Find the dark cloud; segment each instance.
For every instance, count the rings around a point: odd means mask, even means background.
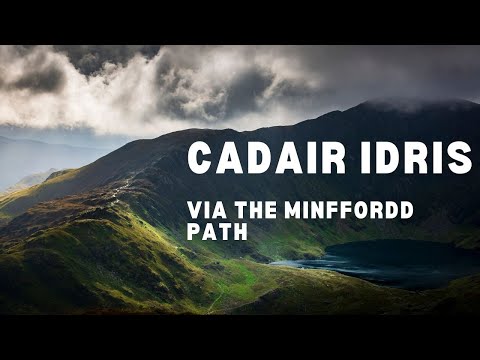
[[[173,59],[170,53],[166,53],[161,58],[157,64],[156,71],[156,83],[159,88],[163,89],[169,93],[175,93],[180,85],[182,88],[187,88],[192,84],[188,81],[184,81],[181,83],[182,80],[188,80],[186,79],[182,79],[182,76],[179,72],[180,67],[179,64],[175,64],[175,59]],[[191,70],[187,67],[183,67],[182,70]]]
[[[317,74],[321,75],[324,87],[329,87],[340,103],[352,97],[360,98],[364,97],[393,96],[456,97],[478,97],[480,93],[480,46],[332,46],[312,47],[294,47],[284,48],[283,53],[300,59],[306,73]]]
[[[235,116],[235,115],[259,110],[257,100],[272,83],[273,79],[273,74],[254,67],[236,75],[232,81],[221,86],[212,86],[208,97],[212,100],[207,99],[202,103],[203,116],[196,113],[187,113],[184,106],[193,99],[187,95],[188,91],[192,85],[192,79],[181,75],[189,72],[190,68],[185,68],[179,69],[168,55],[158,63],[156,73],[156,83],[160,91],[166,95],[160,97],[158,109],[161,112],[166,112],[170,115],[180,120],[184,119],[189,120],[194,119],[200,121],[209,122],[211,118],[228,120]],[[216,100],[223,95],[221,102]]]
[[[66,53],[72,63],[79,71],[85,75],[90,75],[100,70],[105,62],[109,62],[117,64],[126,64],[134,55],[138,53],[148,58],[155,56],[161,47],[158,45],[55,45],[54,48],[59,51]]]
[[[251,112],[259,110],[257,100],[272,83],[274,79],[274,75],[271,73],[257,68],[253,68],[248,71],[239,74],[226,90],[227,95],[225,116],[226,118],[230,118],[239,113]]]
[[[31,94],[50,93],[59,93],[63,88],[67,80],[65,72],[64,65],[59,62],[49,58],[49,49],[32,46],[10,46],[11,51],[4,54],[5,58],[0,58],[0,89],[9,91],[16,90],[28,90]],[[12,78],[7,70],[5,65],[10,65],[11,59],[15,59],[22,58],[21,64],[15,73],[17,74]],[[3,70],[1,69],[2,61],[4,66]]]
[[[212,123],[212,118],[219,122],[228,121],[248,113],[260,113],[273,104],[289,107],[309,117],[335,108],[344,109],[366,100],[387,97],[458,98],[479,99],[480,93],[480,47],[476,46],[257,46],[239,48],[238,62],[242,62],[242,54],[252,59],[250,66],[238,72],[232,80],[219,85],[212,80],[209,96],[202,103],[202,111],[190,112],[185,111],[186,104],[193,101],[191,95],[186,95],[195,79],[196,66],[205,58],[211,58],[212,48],[196,47],[181,50],[189,54],[188,61],[174,51],[165,53],[157,64],[156,83],[159,90],[158,113],[165,113],[179,120],[186,119]],[[275,68],[271,64],[279,59],[285,62],[283,67]],[[254,60],[258,54],[267,55],[261,60]],[[265,97],[265,92],[273,85],[274,89]],[[218,99],[217,94],[223,94],[222,99]]]
[[[393,98],[420,98],[429,100],[460,98],[478,102],[480,98],[480,46],[173,46],[141,45],[58,45],[54,46],[0,46],[0,123],[13,119],[18,123],[54,126],[59,123],[74,127],[87,126],[102,132],[147,134],[181,129],[194,126],[247,129],[278,124],[286,124],[318,116],[328,111],[345,109],[370,99]],[[46,93],[63,94],[57,98],[53,96],[48,104],[30,94]],[[20,90],[28,90],[19,94],[12,90]],[[104,66],[108,63],[122,66]]]
[[[236,115],[259,110],[258,98],[262,96],[263,92],[272,84],[275,75],[266,69],[252,66],[235,74],[231,80],[220,84],[210,85],[208,96],[202,103],[201,112],[188,112],[184,109],[188,103],[195,100],[189,92],[195,79],[195,73],[198,69],[198,65],[191,61],[187,61],[183,58],[175,58],[172,53],[166,52],[158,62],[156,69],[156,84],[161,95],[158,104],[158,111],[167,113],[179,120],[196,120],[201,122],[210,123],[211,119],[228,120]],[[202,53],[206,49],[199,49]],[[199,59],[203,55],[199,54]]]
[[[65,83],[66,77],[62,69],[54,64],[50,64],[45,68],[24,73],[18,80],[8,85],[12,89],[18,89],[20,90],[27,89],[33,93],[55,93],[60,91]]]

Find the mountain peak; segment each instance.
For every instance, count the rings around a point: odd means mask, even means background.
[[[381,98],[378,98],[366,101],[358,105],[358,107],[367,108],[373,108],[384,111],[396,111],[410,113],[428,109],[457,110],[465,110],[480,106],[480,105],[474,102],[462,99],[452,98],[434,99],[407,97],[385,97]]]

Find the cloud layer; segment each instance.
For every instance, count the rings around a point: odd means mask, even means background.
[[[97,133],[152,137],[171,131],[193,127],[252,129],[264,126],[293,123],[336,109],[344,109],[368,99],[383,97],[462,98],[475,101],[480,98],[480,47],[452,46],[217,46],[0,46],[0,125],[8,124],[36,128],[77,128],[92,129]]]

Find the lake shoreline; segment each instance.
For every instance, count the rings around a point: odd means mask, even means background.
[[[360,278],[378,285],[417,291],[440,288],[448,285],[450,281],[467,276],[480,273],[480,254],[476,251],[457,248],[452,244],[415,240],[371,240],[367,241],[359,241],[330,246],[325,249],[325,255],[318,259],[288,260],[273,262],[269,264],[275,266],[281,265],[305,269],[315,269],[335,271],[345,275]]]

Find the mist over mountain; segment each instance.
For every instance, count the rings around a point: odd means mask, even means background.
[[[50,144],[67,144],[71,146],[88,148],[112,150],[124,145],[127,143],[136,139],[136,137],[105,134],[96,134],[92,129],[79,127],[80,128],[67,128],[62,126],[50,128],[40,128],[25,126],[17,126],[0,124],[0,136],[15,140],[20,140],[29,139]]]
[[[8,187],[13,185],[26,176],[47,171],[52,168],[60,169],[67,168],[74,168],[85,165],[108,153],[108,150],[92,148],[52,144],[32,140],[12,139],[0,136],[0,168],[2,172],[0,179],[0,191],[4,190]]]
[[[31,174],[24,177],[19,181],[5,190],[5,193],[9,193],[25,189],[30,187],[41,183],[49,178],[48,177],[59,170],[52,168],[44,172]]]

